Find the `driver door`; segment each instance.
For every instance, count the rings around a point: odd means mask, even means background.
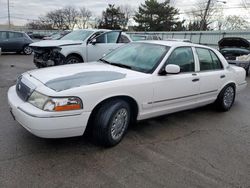
[[[163,68],[168,64],[174,64],[180,66],[180,73],[176,74],[172,74],[156,75],[153,80],[154,90],[153,108],[158,115],[162,115],[167,113],[171,113],[179,110],[183,110],[188,108],[196,103],[199,95],[200,84],[199,75],[195,70],[196,70],[195,62],[193,54],[193,51],[191,47],[179,47],[174,49],[167,60]]]
[[[93,61],[95,61],[103,57],[103,55],[108,53],[116,48],[117,48],[123,44],[124,43],[118,43],[121,35],[121,31],[109,31],[111,32],[106,32],[100,35],[94,39],[95,41],[96,42],[92,42],[90,41],[87,46],[87,60],[88,62]]]

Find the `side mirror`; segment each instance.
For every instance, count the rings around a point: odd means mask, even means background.
[[[166,64],[165,70],[167,74],[176,74],[180,73],[180,66],[179,65],[169,64],[167,66]]]
[[[95,45],[97,42],[96,38],[93,39],[89,42],[93,45]]]

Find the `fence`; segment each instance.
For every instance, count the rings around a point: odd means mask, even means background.
[[[169,32],[125,32],[129,35],[149,35],[153,34],[158,36],[162,38],[161,39],[165,40],[170,38],[171,39],[188,39],[192,42],[194,43],[206,45],[208,46],[217,48],[218,46],[218,41],[223,38],[226,37],[241,37],[250,40],[250,31],[246,30],[247,31],[193,31]],[[31,31],[34,33],[48,34],[56,32],[56,30],[22,30],[26,32]]]
[[[160,37],[164,40],[169,39],[188,39],[192,42],[194,43],[201,44],[216,48],[218,45],[218,41],[223,38],[226,37],[241,37],[250,40],[250,31],[195,31],[191,32],[187,31],[182,31],[184,32],[127,32],[128,35],[148,35],[152,34],[156,35]]]

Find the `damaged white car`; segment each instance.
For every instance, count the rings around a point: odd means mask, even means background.
[[[51,66],[84,62],[95,61],[99,59],[104,55],[126,43],[132,42],[131,41],[130,37],[121,31],[115,31],[100,29],[101,30],[93,29],[79,29],[81,30],[76,30],[70,33],[58,40],[50,40],[37,42],[30,45],[34,52],[34,64],[39,68]]]
[[[61,66],[35,70],[24,73],[17,79],[17,84],[9,89],[8,94],[9,105],[14,118],[28,131],[40,137],[49,138],[56,138],[78,136],[83,135],[86,129],[91,130],[94,139],[104,146],[113,146],[119,143],[124,136],[129,125],[136,121],[210,104],[214,102],[221,111],[228,111],[234,103],[236,93],[245,88],[247,84],[245,79],[246,73],[243,68],[229,65],[222,55],[216,50],[204,46],[188,43],[169,41],[131,42],[115,50],[96,62]]]

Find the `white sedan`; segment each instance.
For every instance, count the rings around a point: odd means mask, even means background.
[[[126,43],[132,42],[131,41],[130,37],[121,31],[115,31],[103,29],[80,29],[72,32],[66,35],[58,40],[46,40],[30,44],[30,46],[34,52],[34,64],[39,68],[59,65],[77,63],[84,62],[95,61],[99,59],[104,55]]]
[[[124,136],[129,125],[136,121],[205,105],[215,103],[220,110],[228,111],[234,103],[236,93],[245,88],[247,84],[245,80],[246,73],[243,68],[229,65],[222,55],[216,50],[204,46],[188,43],[172,41],[147,41],[130,43],[108,54],[97,62],[69,65],[35,70],[24,73],[17,79],[17,84],[9,89],[8,94],[9,105],[14,118],[28,131],[40,137],[49,138],[55,138],[79,136],[83,134],[87,128],[92,131],[93,138],[101,144],[107,146],[113,146],[119,143]]]

